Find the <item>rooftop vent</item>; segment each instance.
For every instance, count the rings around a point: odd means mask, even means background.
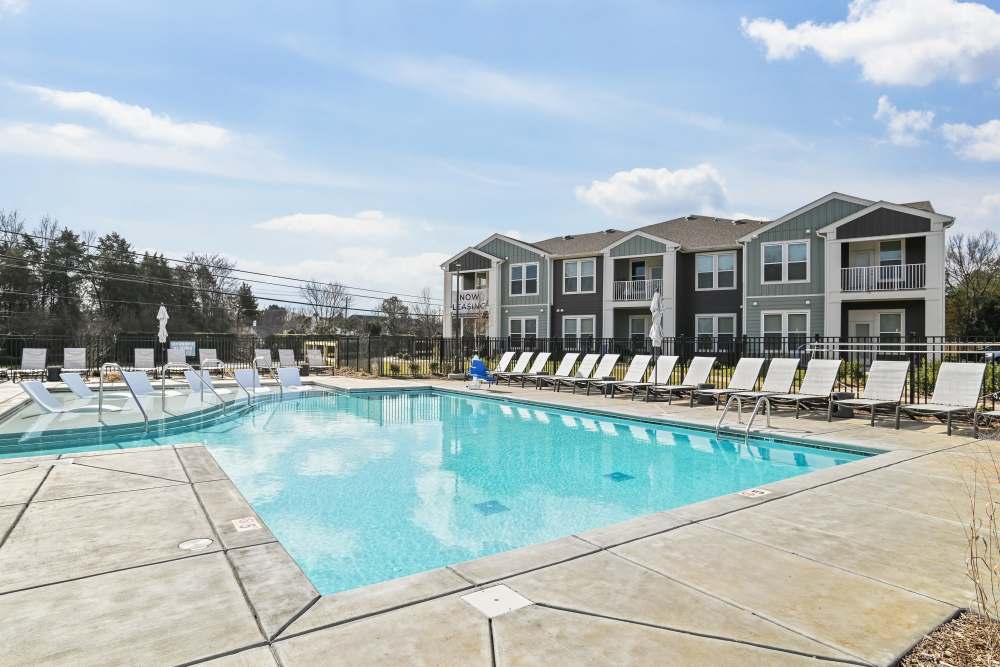
[[[686,216],[687,221],[688,220],[696,220],[697,218],[697,216],[693,214],[690,214]]]
[[[574,238],[574,236],[572,235],[567,234],[562,237],[565,240],[569,240]]]
[[[605,230],[605,233],[608,234],[616,233],[618,230],[611,228]]]

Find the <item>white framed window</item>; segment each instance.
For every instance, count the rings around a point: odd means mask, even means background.
[[[537,337],[538,325],[538,317],[511,317],[509,320],[509,333],[512,338],[529,340]]]
[[[643,315],[634,315],[629,317],[629,335],[631,339],[640,338],[645,338],[648,334],[650,327],[649,320],[649,316]]]
[[[904,263],[903,242],[900,238],[895,240],[885,240],[880,242],[879,247],[879,266],[899,266]]]
[[[696,332],[698,336],[709,336],[714,338],[721,336],[735,336],[736,330],[736,314],[698,314],[695,316],[696,322]]]
[[[593,338],[595,334],[596,316],[564,316],[562,320],[563,326],[562,330],[564,338],[573,338],[580,339]]]
[[[700,291],[711,290],[721,290],[736,289],[736,255],[733,251],[723,253],[700,253],[695,256],[695,289]]]
[[[783,341],[787,341],[790,350],[806,343],[809,333],[809,327],[810,315],[809,311],[790,311],[765,311],[761,313],[761,329],[765,342],[765,347],[769,349],[780,348]]]
[[[596,292],[596,260],[590,257],[589,259],[563,260],[563,294],[592,293]]]
[[[537,262],[532,263],[526,263],[512,264],[510,268],[510,294],[513,296],[526,296],[538,294],[538,281],[539,266]]]
[[[809,260],[809,240],[798,240],[796,241],[768,242],[761,245],[761,284],[767,284],[808,282],[810,273]]]

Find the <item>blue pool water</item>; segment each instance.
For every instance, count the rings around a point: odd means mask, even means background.
[[[716,440],[712,433],[448,393],[430,391],[323,395],[262,405],[242,417],[201,430],[162,438],[120,442],[115,447],[192,442],[203,442],[323,595],[544,541],[847,462],[862,456],[752,439],[748,448],[739,440]]]

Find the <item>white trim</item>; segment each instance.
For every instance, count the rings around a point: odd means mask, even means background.
[[[666,250],[670,248],[679,249],[680,245],[673,241],[660,237],[655,236],[646,232],[636,230],[619,239],[611,244],[601,249],[599,252],[604,253],[609,253],[615,247],[635,237],[643,237],[662,244],[665,246],[664,250],[651,252],[644,255],[634,255],[636,257],[661,254]],[[626,257],[618,256],[612,259],[622,259]]]
[[[495,233],[486,239],[477,244],[476,249],[491,242],[494,240],[502,240],[532,252],[543,258],[550,258],[549,254],[537,247],[499,233]]]
[[[566,295],[591,294],[596,293],[597,273],[597,261],[596,257],[583,257],[571,259],[562,259],[562,266],[563,268],[561,280],[561,294]],[[579,289],[571,292],[565,290],[566,282],[566,268],[568,263],[577,263],[577,272],[576,279],[578,288],[582,283],[581,263],[591,261],[593,265],[592,281],[593,285],[593,289],[589,290],[583,290]]]
[[[578,340],[582,337],[580,324],[584,320],[590,320],[592,323],[592,331],[591,338],[596,338],[596,315],[564,315],[561,320],[561,338],[569,338],[566,332],[566,321],[571,319],[573,320],[577,320],[577,331],[574,338]]]
[[[527,336],[533,335],[537,338],[540,337],[538,332],[539,330],[539,316],[508,316],[507,320],[508,322],[508,337],[516,335],[521,337],[522,339]],[[524,331],[524,322],[530,320],[535,321],[535,334],[526,334]],[[517,321],[521,322],[521,333],[517,334],[512,333],[511,328],[512,330],[511,324],[513,321]]]
[[[450,258],[441,264],[439,267],[449,272],[448,266],[459,258],[470,252],[491,260],[494,264],[503,262],[503,259],[492,255],[474,247],[467,247]]]
[[[907,334],[906,327],[906,313],[905,309],[884,309],[872,308],[870,309],[848,309],[848,316],[847,329],[848,337],[855,337],[851,331],[852,315],[856,315],[862,313],[871,314],[874,318],[874,322],[865,318],[864,322],[871,324],[873,329],[871,337],[882,337],[881,326],[880,319],[882,315],[900,315],[900,331],[899,335],[904,338]],[[855,318],[854,323],[859,322]]]
[[[732,335],[735,339],[738,329],[737,319],[738,317],[736,313],[696,313],[695,318],[694,337],[710,335],[698,333],[698,318],[712,318],[712,333],[710,334],[714,339],[720,335]],[[733,330],[732,334],[719,334],[719,330],[718,323],[720,318],[728,318],[732,318],[733,324]]]
[[[694,264],[694,287],[695,291],[728,291],[737,289],[737,268],[738,262],[736,250],[731,251],[711,252],[703,252],[695,253]],[[733,266],[732,270],[733,278],[733,283],[732,287],[718,287],[719,263],[719,257],[728,255],[733,257]],[[698,286],[698,258],[702,256],[712,257],[712,266],[713,286],[704,288]]]
[[[778,241],[764,241],[759,243],[760,261],[760,284],[764,286],[788,284],[800,284],[810,282],[811,274],[811,240],[807,238],[805,239],[798,239]],[[806,244],[806,277],[802,279],[789,280],[787,277],[789,260],[788,259],[788,246],[792,244]],[[765,281],[765,253],[764,248],[771,245],[777,245],[782,246],[782,258],[781,262],[782,272],[782,280],[778,281]]]
[[[954,217],[891,203],[884,201],[872,202],[865,208],[825,226],[817,230],[817,235],[825,235],[845,224],[880,209],[887,209],[909,214],[928,219],[932,223],[936,222],[946,227],[950,226],[954,221]],[[842,239],[847,242],[852,239]],[[927,232],[936,230],[931,229]]]
[[[508,278],[508,297],[517,297],[538,296],[540,293],[539,289],[540,285],[540,262],[521,262],[519,263],[513,263],[509,265]],[[514,267],[527,267],[532,265],[536,266],[536,288],[534,292],[523,291],[516,294],[512,291],[512,286],[514,282],[513,271]],[[526,290],[527,277],[526,276],[526,270],[523,270],[521,280],[522,288]]]
[[[626,316],[627,322],[627,335],[629,339],[640,334],[632,332],[632,323],[634,319],[643,319],[643,329],[641,333],[642,336],[647,337],[650,329],[652,316],[651,314],[639,313],[640,314],[631,313]]]
[[[770,315],[781,315],[782,325],[781,337],[787,338],[789,334],[788,329],[788,315],[800,315],[804,314],[806,317],[806,331],[802,334],[807,340],[811,335],[811,309],[787,309],[785,310],[762,310],[760,313],[760,333],[761,337],[767,335],[765,331],[764,324],[765,316]]]
[[[834,199],[838,199],[852,203],[865,206],[870,206],[874,201],[836,192],[832,192],[791,212],[784,215],[774,221],[755,230],[744,236],[739,238],[738,241],[744,242],[756,239],[759,235],[776,227],[810,210],[826,203]]]
[[[746,298],[750,300],[764,300],[776,298],[795,298],[818,297],[824,297],[829,295],[825,293],[820,293],[800,294],[796,293],[796,294],[763,295],[751,295]]]

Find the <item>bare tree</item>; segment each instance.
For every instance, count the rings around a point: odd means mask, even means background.
[[[308,304],[312,315],[316,321],[317,331],[323,333],[333,332],[336,327],[337,318],[346,319],[351,305],[351,297],[344,286],[338,283],[321,283],[313,281],[307,283],[299,289],[301,296]]]
[[[1000,286],[1000,237],[990,229],[975,236],[967,236],[963,234],[955,234],[949,237],[946,254],[946,276],[948,295],[956,316],[953,320],[965,331],[977,331],[983,306]]]
[[[414,305],[413,312],[418,335],[425,337],[429,337],[436,336],[441,334],[441,310],[440,306],[434,304],[432,301],[430,288],[425,287],[421,291],[420,301]]]

